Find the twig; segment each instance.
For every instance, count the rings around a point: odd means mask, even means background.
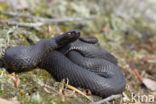
[[[58,23],[71,22],[82,22],[88,20],[95,19],[95,16],[89,17],[70,17],[55,19],[57,18],[47,18],[36,16],[31,15],[29,14],[25,14],[10,12],[0,12],[3,13],[5,15],[7,15],[15,17],[26,17],[31,19],[35,21],[36,21],[38,22],[28,23],[23,23],[15,21],[7,21],[7,24],[10,25],[17,25],[23,27],[35,28],[39,28],[40,26],[54,24]]]
[[[7,24],[10,25],[16,25],[22,27],[26,27],[35,28],[39,27],[43,25],[44,24],[40,22],[36,23],[24,23],[13,21],[8,21]]]
[[[87,18],[77,18],[79,17],[75,18],[70,17],[70,18],[55,19],[42,19],[44,20],[40,22],[26,23],[22,22],[21,24],[21,22],[13,21],[0,21],[0,23],[11,25],[14,25],[22,27],[37,28],[38,28],[44,25],[56,24],[57,23],[69,22],[78,21],[76,22],[81,21],[82,23],[82,21],[90,18],[85,17]]]
[[[88,20],[94,19],[96,17],[67,17],[67,18],[53,19],[44,18],[40,18],[40,21],[44,22],[46,24],[61,23],[66,22],[82,22]],[[39,18],[38,17],[38,19],[39,19]]]
[[[101,100],[96,102],[90,103],[91,104],[100,104],[107,103],[112,100],[119,98],[123,95],[120,94],[118,95],[113,95],[104,99]]]
[[[12,26],[15,26],[24,27],[37,29],[44,24],[40,22],[36,23],[23,23],[15,21],[4,21],[0,20],[0,24],[4,25],[5,24]]]
[[[12,17],[30,17],[32,16],[28,13],[24,13],[12,12],[8,12],[0,11],[1,14],[6,15]]]
[[[87,20],[95,19],[95,16],[87,17],[69,17],[57,19],[55,18],[47,18],[36,16],[30,15],[32,14],[25,13],[11,12],[0,12],[3,13],[5,15],[16,17],[25,17],[30,18],[36,21],[37,20],[41,22],[43,22],[47,24],[57,23],[68,22],[82,21]]]

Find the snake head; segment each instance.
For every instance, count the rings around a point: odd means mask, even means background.
[[[76,40],[80,37],[80,31],[76,30],[72,30],[72,31],[65,32],[61,34],[55,38],[56,42],[59,47],[66,45],[69,43],[70,43]]]

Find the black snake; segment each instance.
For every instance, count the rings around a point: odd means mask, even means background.
[[[94,94],[97,95],[104,97],[111,96],[109,95],[115,94],[122,93],[125,87],[125,80],[124,76],[120,70],[119,65],[118,67],[116,58],[105,50],[101,48],[99,44],[97,39],[92,37],[88,38],[82,38],[78,36],[80,36],[80,32],[75,30],[67,32],[66,32],[52,39],[46,39],[42,40],[36,44],[35,45],[27,46],[19,46],[7,49],[4,58],[7,68],[14,70],[21,69],[19,70],[31,69],[37,67],[43,68],[48,70],[56,80],[60,81],[63,79],[67,79],[71,85],[88,89]]]

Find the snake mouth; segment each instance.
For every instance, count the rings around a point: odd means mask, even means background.
[[[80,37],[80,31],[76,30],[72,30],[72,31],[65,32],[60,35],[57,37],[56,38],[56,42],[58,45],[59,46],[63,46],[68,44],[76,40]]]

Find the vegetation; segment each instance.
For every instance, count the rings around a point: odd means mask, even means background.
[[[41,39],[46,38],[51,38],[60,33],[70,30],[77,29],[81,30],[81,34],[84,36],[93,36],[97,37],[102,47],[106,49],[118,58],[119,64],[122,70],[126,77],[127,85],[122,98],[114,100],[115,104],[119,104],[123,98],[131,98],[131,93],[143,95],[151,95],[156,96],[156,92],[152,90],[152,88],[147,86],[146,82],[142,79],[147,78],[151,81],[156,80],[156,55],[155,57],[156,49],[156,35],[155,24],[147,19],[145,14],[141,14],[142,12],[137,11],[131,14],[129,18],[128,18],[119,12],[119,7],[123,7],[116,1],[126,1],[124,0],[112,0],[114,1],[104,0],[60,0],[15,0],[16,2],[9,0],[7,1],[0,1],[0,57],[2,57],[6,49],[13,46],[20,45],[27,45],[35,43]],[[75,104],[84,103],[90,103],[90,101],[80,94],[72,91],[65,87],[63,82],[56,82],[49,73],[44,70],[40,69],[35,69],[27,72],[21,73],[8,73],[5,68],[0,68],[0,96],[6,99],[10,99],[17,100],[23,104],[66,104],[71,103]],[[90,97],[95,101],[102,99],[102,98],[89,94]],[[2,60],[0,60],[0,67],[4,64]],[[87,93],[85,89],[79,89],[85,93]],[[130,8],[124,13],[129,13]],[[140,13],[138,17],[136,16]]]

